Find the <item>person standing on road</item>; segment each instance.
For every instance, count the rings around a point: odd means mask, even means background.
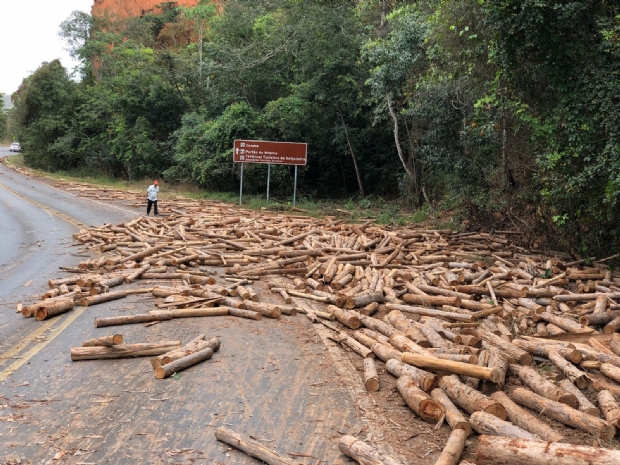
[[[153,184],[148,187],[147,192],[148,205],[147,206],[147,216],[149,215],[152,207],[154,207],[154,216],[158,216],[158,201],[157,196],[159,189],[157,180],[154,180]]]

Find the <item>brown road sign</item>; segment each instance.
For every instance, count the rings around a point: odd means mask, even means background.
[[[285,164],[288,165],[306,165],[307,161],[307,143],[301,143],[278,142],[245,140],[235,140],[234,144],[233,161],[241,163]]]

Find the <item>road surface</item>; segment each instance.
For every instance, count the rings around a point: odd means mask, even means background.
[[[136,216],[139,212],[82,199],[18,174],[0,165],[0,366],[0,458],[25,463],[118,464],[166,464],[170,463],[251,464],[259,462],[214,440],[215,427],[224,426],[253,437],[284,454],[291,453],[300,464],[351,464],[337,449],[338,438],[343,434],[368,433],[366,424],[357,412],[351,391],[362,382],[349,362],[335,359],[313,325],[302,316],[254,321],[222,317],[175,320],[148,327],[137,325],[105,329],[94,329],[93,317],[146,312],[154,303],[138,296],[85,309],[81,308],[41,323],[14,313],[17,302],[30,303],[47,289],[47,279],[64,276],[58,266],[74,266],[82,259],[70,236],[83,225],[124,222]],[[70,362],[69,347],[80,345],[83,339],[121,332],[127,342],[152,342],[162,340],[188,341],[200,333],[221,338],[221,350],[209,361],[182,372],[179,378],[156,380],[148,359]],[[350,369],[353,381],[347,384],[339,373]]]

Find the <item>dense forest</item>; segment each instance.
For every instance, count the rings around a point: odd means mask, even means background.
[[[127,19],[93,18],[77,11],[61,25],[61,35],[81,65],[79,79],[73,79],[58,61],[45,64],[25,80],[12,98],[27,164],[49,170],[93,170],[128,179],[156,176],[171,182],[192,182],[208,190],[237,190],[239,167],[231,163],[234,138],[308,142],[310,163],[300,171],[299,190],[306,199],[381,196],[400,200],[406,208],[460,209],[471,227],[533,231],[586,256],[607,253],[620,245],[620,3],[608,0],[340,0],[227,0],[216,6],[206,0],[191,8],[180,8],[173,1],[160,4],[162,13]],[[272,170],[272,192],[285,196],[291,192],[292,169],[280,165]],[[247,165],[245,181],[248,191],[264,192],[266,166]]]

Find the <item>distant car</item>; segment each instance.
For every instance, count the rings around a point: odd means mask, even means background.
[[[15,142],[10,145],[10,151],[13,152],[20,152],[21,150],[21,144],[16,142]]]

